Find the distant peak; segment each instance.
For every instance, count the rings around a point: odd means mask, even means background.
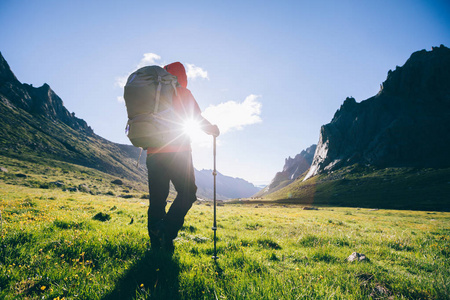
[[[10,67],[7,62],[4,58],[1,52],[0,53],[0,86],[5,82],[9,82],[13,81],[16,82],[18,81],[16,77],[12,71],[11,71]]]
[[[49,85],[46,83],[45,83],[40,87],[37,89],[47,89],[47,90],[51,89]]]

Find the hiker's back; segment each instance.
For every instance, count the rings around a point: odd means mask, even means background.
[[[161,147],[172,141],[176,134],[174,126],[175,120],[175,115],[173,109],[173,96],[176,91],[176,87],[179,86],[176,76],[172,75],[162,68],[158,66],[148,66],[139,69],[130,75],[125,86],[124,95],[129,120],[127,124],[128,137],[134,146],[143,148],[154,147]]]

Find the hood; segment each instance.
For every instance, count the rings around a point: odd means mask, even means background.
[[[186,88],[187,86],[187,78],[186,71],[183,65],[179,62],[175,62],[165,66],[164,69],[171,74],[177,77],[178,82],[182,87]]]

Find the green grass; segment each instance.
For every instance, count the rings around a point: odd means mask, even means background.
[[[286,207],[270,203],[258,206],[235,204],[218,207],[218,260],[216,265],[211,258],[213,254],[212,207],[209,203],[196,203],[188,214],[185,224],[176,241],[176,250],[173,257],[148,251],[149,246],[146,225],[147,200],[136,198],[126,199],[110,195],[63,191],[58,188],[46,189],[0,182],[0,208],[2,219],[0,242],[0,299],[296,299],[446,299],[450,299],[450,214],[443,212],[380,210],[349,208],[322,208],[318,210],[304,210],[294,205]],[[345,259],[354,251],[366,254],[370,262],[350,263]],[[93,218],[100,214],[109,218]]]

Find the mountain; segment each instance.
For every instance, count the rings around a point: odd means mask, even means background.
[[[222,200],[238,198],[246,198],[250,197],[258,192],[261,188],[256,187],[251,183],[243,179],[239,178],[235,178],[221,174],[220,172],[217,172],[216,183],[216,198]],[[195,173],[196,179],[196,183],[199,189],[199,194],[209,199],[213,199],[213,177],[210,175],[214,172],[211,170],[202,170],[200,171],[196,170]]]
[[[446,167],[450,166],[450,81],[450,49],[442,45],[430,51],[423,50],[413,53],[403,66],[390,71],[378,94],[358,104],[352,97],[346,99],[329,124],[322,126],[317,148],[311,168],[305,180],[315,175],[357,163],[383,167]]]
[[[0,123],[0,155],[25,161],[30,160],[34,161],[36,157],[61,161],[95,169],[122,178],[143,183],[146,179],[146,171],[142,157],[140,167],[136,169],[136,161],[139,155],[139,150],[135,147],[113,143],[95,134],[85,121],[76,117],[65,108],[63,102],[47,83],[37,88],[30,85],[20,83],[12,72],[8,64],[0,53],[0,112],[2,116]]]
[[[280,189],[265,195],[264,198],[282,202],[310,204],[405,209],[439,210],[450,211],[450,49],[442,45],[429,51],[423,50],[413,53],[403,66],[389,71],[386,79],[377,95],[358,103],[353,97],[348,97],[337,111],[330,123],[321,127],[319,139],[311,166],[305,177],[295,181]]]
[[[148,192],[147,185],[147,171],[145,161],[145,152],[141,156],[137,167],[137,160],[140,154],[140,150],[130,145],[117,144],[109,141],[95,134],[92,128],[83,120],[77,117],[66,109],[62,100],[47,84],[37,88],[27,84],[22,84],[13,73],[0,52],[0,112],[2,117],[0,121],[0,156],[6,157],[13,161],[32,164],[40,163],[55,165],[54,161],[67,163],[93,169],[127,181],[128,186],[132,185],[143,192]],[[259,191],[253,185],[239,178],[233,178],[219,174],[217,178],[217,186],[222,199],[247,197]],[[212,174],[196,170],[198,190],[198,197],[212,199],[213,178]],[[47,182],[40,185],[48,186]],[[95,184],[91,182],[92,190]]]
[[[293,158],[289,157],[290,158],[285,159],[285,163],[282,171],[278,172],[267,187],[263,188],[259,193],[255,194],[255,197],[260,197],[269,193],[272,193],[288,185],[294,181],[309,169],[312,163],[316,149],[316,145],[315,144],[302,151]]]

